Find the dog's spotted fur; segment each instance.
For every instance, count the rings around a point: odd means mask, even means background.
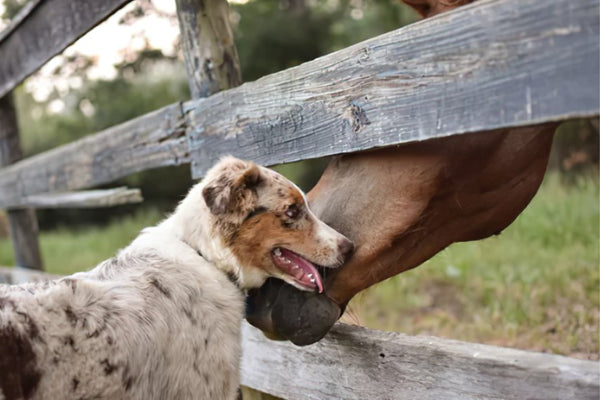
[[[0,286],[0,399],[234,399],[239,386],[240,327],[244,306],[243,289],[260,286],[268,276],[287,277],[273,265],[269,255],[274,246],[285,246],[321,265],[335,266],[341,262],[350,242],[315,218],[308,208],[304,196],[293,184],[274,172],[228,156],[208,173],[204,181],[194,187],[172,215],[156,227],[145,229],[128,247],[90,271],[54,281],[16,286]],[[290,212],[297,207],[301,212]]]

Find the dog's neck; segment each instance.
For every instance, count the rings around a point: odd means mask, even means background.
[[[202,185],[197,185],[192,188],[190,193],[178,206],[173,214],[159,225],[161,229],[165,229],[192,248],[205,259],[222,271],[241,289],[247,289],[261,286],[266,277],[261,274],[257,275],[245,273],[239,261],[226,244],[223,237],[216,229],[216,224],[213,216],[204,202],[197,200],[203,197],[196,195],[202,191]]]

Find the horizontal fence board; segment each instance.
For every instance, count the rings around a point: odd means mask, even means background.
[[[346,400],[381,399],[432,399],[494,399],[597,400],[600,394],[600,363],[580,360],[566,357],[423,336],[410,336],[398,333],[376,331],[337,323],[321,342],[310,346],[298,347],[288,342],[278,342],[267,340],[260,331],[244,322],[243,329],[242,385],[286,399],[303,400],[340,399]]]
[[[0,266],[0,284],[20,284],[28,282],[41,281],[49,280],[59,278],[60,276],[47,273],[26,268],[18,267],[6,267]]]
[[[471,132],[527,125],[576,117],[596,115],[600,112],[599,77],[599,0],[554,0],[550,2],[535,0],[501,0],[478,2],[378,37],[259,80],[187,105],[191,157],[194,177],[199,177],[223,154],[229,154],[268,165]]]
[[[0,170],[0,208],[12,208],[26,203],[29,196],[49,192],[83,189],[110,182],[133,173],[162,166],[177,165],[189,162],[180,103],[176,103],[151,113],[74,142],[29,158]]]
[[[103,20],[131,0],[44,0],[36,1],[19,15],[16,23],[12,24],[0,34],[0,97],[5,95],[54,56],[60,53],[69,45]]]
[[[61,192],[27,196],[23,201],[18,208],[29,207],[38,209],[47,208],[94,208],[109,207],[126,204],[137,203],[144,201],[140,189],[129,189],[125,187],[119,187],[119,188],[73,192]]]

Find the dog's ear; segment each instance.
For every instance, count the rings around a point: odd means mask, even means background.
[[[217,185],[209,185],[204,188],[202,192],[205,202],[211,212],[216,215],[224,214],[227,210],[229,201],[230,193],[230,185]]]
[[[216,215],[219,215],[245,208],[243,203],[248,202],[248,192],[253,190],[262,183],[263,179],[260,169],[255,163],[248,162],[244,164],[243,168],[239,168],[240,164],[235,165],[230,168],[224,168],[220,175],[206,186],[202,192],[205,202],[212,213]]]
[[[248,162],[248,167],[243,171],[241,175],[237,177],[233,185],[235,189],[240,190],[250,189],[251,190],[256,188],[262,182],[262,178],[260,168],[255,164],[251,162]]]

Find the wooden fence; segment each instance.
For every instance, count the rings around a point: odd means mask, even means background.
[[[228,153],[269,165],[440,137],[598,115],[600,111],[599,0],[485,0],[380,36],[301,65],[240,86],[239,64],[228,19],[228,6],[225,0],[176,0],[192,100],[177,103],[33,157],[22,159],[11,90],[55,55],[129,1],[125,0],[31,0],[0,37],[0,207],[7,210],[17,265],[42,270],[35,216],[30,207],[98,207],[142,200],[136,189],[85,190],[146,169],[190,163],[194,177],[199,178],[220,155]],[[599,363],[453,341],[371,331],[338,325],[324,340],[306,349],[268,341],[248,326],[244,326],[243,384],[279,396],[298,399],[353,398],[545,398],[567,399],[598,398],[600,387]],[[8,275],[22,273],[22,269],[12,269]]]

